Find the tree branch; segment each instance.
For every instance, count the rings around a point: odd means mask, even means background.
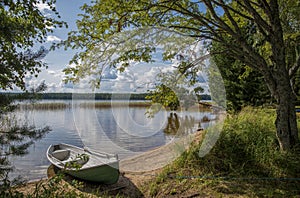
[[[243,18],[247,19],[247,20],[251,21],[255,20],[250,16],[248,16],[239,11],[238,10],[231,7],[227,5],[226,4],[226,3],[222,1],[222,3],[221,3],[217,1],[213,1],[215,4],[223,8],[224,10],[225,8],[237,14]]]
[[[209,11],[215,19],[220,25],[222,28],[223,29],[231,35],[235,35],[235,32],[224,22],[225,21],[221,19],[217,14],[211,2],[212,1],[206,0],[203,1],[204,3],[207,7]]]
[[[251,13],[254,18],[254,22],[256,23],[268,32],[271,33],[271,27],[269,25],[261,16],[252,6],[250,2],[247,0],[243,0],[244,4],[241,3],[241,1],[237,1],[238,4]]]
[[[261,4],[269,18],[272,18],[271,10],[270,6],[266,0],[259,0],[260,5]]]
[[[234,20],[232,16],[227,8],[227,6],[224,6],[223,9],[226,15],[229,19],[231,23],[234,27],[237,33],[237,34],[241,34],[241,31],[238,25],[235,20]],[[219,1],[223,3],[222,4],[221,6],[226,4],[223,2],[225,1],[221,0]]]
[[[294,77],[297,71],[300,67],[300,55],[299,55],[295,63],[289,70],[289,77],[292,78]]]

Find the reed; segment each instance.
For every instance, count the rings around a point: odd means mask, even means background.
[[[33,103],[19,104],[19,109],[24,110],[62,110],[67,108],[71,108],[71,104],[63,103],[64,102],[60,103]]]
[[[85,108],[103,108],[120,107],[147,107],[151,106],[151,103],[148,101],[130,101],[127,103],[128,102],[116,101],[102,101],[100,102],[96,102],[82,103],[78,106]]]
[[[152,104],[151,101],[143,100],[145,101],[95,101],[78,103],[72,104],[72,102],[68,103],[62,102],[52,102],[30,103],[22,103],[18,105],[18,108],[22,110],[63,110],[69,108],[75,107],[86,108],[104,108],[121,107],[119,108],[125,107],[146,108],[151,107]],[[187,109],[183,107],[179,107],[178,111],[185,111],[198,112],[196,111],[205,112],[210,112],[213,110],[209,107],[203,107],[202,105],[196,104]],[[171,110],[167,108],[166,108],[166,110]]]

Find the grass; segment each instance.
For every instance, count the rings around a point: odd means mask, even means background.
[[[146,194],[151,197],[156,197],[172,196],[176,194],[182,196],[186,194],[190,196],[232,196],[259,197],[263,196],[272,197],[287,197],[296,196],[300,194],[299,184],[300,186],[300,150],[299,146],[291,152],[281,152],[276,138],[274,122],[275,120],[275,114],[274,110],[246,108],[237,115],[229,115],[224,123],[223,130],[218,140],[211,151],[202,158],[198,155],[201,144],[195,144],[172,164],[163,171],[163,173],[150,183],[143,187]]]

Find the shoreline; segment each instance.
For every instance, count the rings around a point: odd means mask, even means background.
[[[200,139],[202,132],[202,130],[188,135],[181,138],[176,139],[167,144],[153,149],[129,158],[121,160],[119,166],[120,174],[119,181],[115,184],[109,186],[100,184],[94,186],[87,183],[86,184],[90,190],[94,188],[94,190],[102,186],[103,191],[110,191],[112,189],[127,188],[121,191],[130,191],[125,193],[131,194],[130,193],[131,190],[136,188],[146,182],[157,176],[162,170],[162,169],[181,155],[181,153],[188,149],[190,144],[194,141]],[[34,192],[38,184],[46,184],[52,177],[56,175],[52,164],[47,168],[47,177],[28,181],[23,184],[12,187],[14,189],[25,194],[28,194]],[[68,180],[73,180],[67,175],[63,182],[64,183],[72,183]]]
[[[188,150],[193,143],[198,143],[201,141],[204,130],[200,129],[194,132],[174,140],[165,145],[160,146],[140,154],[121,160],[119,165],[120,174],[118,182],[115,184],[110,185],[98,184],[91,184],[83,181],[84,187],[78,188],[72,184],[74,178],[70,178],[67,174],[62,181],[62,186],[65,186],[69,191],[86,194],[89,197],[94,197],[93,193],[97,192],[110,194],[113,190],[114,195],[120,193],[126,196],[130,197],[133,193],[139,197],[143,195],[139,188],[159,175],[165,167],[179,157],[183,152]],[[36,181],[27,182],[24,185],[13,187],[18,191],[22,193],[29,194],[35,192],[37,185],[47,185],[47,183],[51,177],[47,169],[47,178]],[[218,121],[222,120],[226,117],[222,112],[217,118]]]
[[[167,144],[153,149],[137,155],[121,160],[120,161],[120,172],[129,173],[141,173],[154,171],[162,168],[172,162],[181,155],[184,151],[188,149],[190,144],[194,141],[195,137],[201,135],[202,129],[201,131],[197,131],[181,138],[175,139]]]

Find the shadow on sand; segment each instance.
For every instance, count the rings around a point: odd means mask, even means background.
[[[79,181],[76,183],[80,182],[80,184],[77,188],[79,191],[87,193],[96,195],[97,196],[105,195],[106,196],[118,196],[116,195],[127,197],[144,197],[144,196],[140,190],[135,186],[135,184],[130,181],[130,179],[121,174],[120,173],[119,179],[117,183],[108,185],[109,184],[94,183],[81,180],[80,180],[69,175],[65,174],[63,178],[63,180],[70,184],[72,186],[74,186],[74,181]],[[60,171],[59,169],[52,165],[50,165],[47,170],[48,178],[50,178],[58,174]]]

